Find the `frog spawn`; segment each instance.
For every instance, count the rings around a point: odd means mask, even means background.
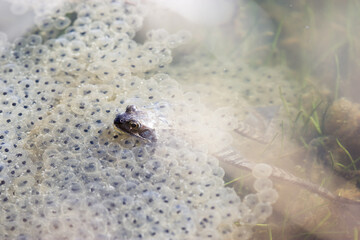
[[[228,131],[235,127],[231,112],[216,119],[209,109],[202,105],[199,95],[193,92],[184,92],[178,82],[165,74],[150,75],[147,79],[141,77],[145,71],[160,69],[171,61],[170,49],[187,39],[185,32],[169,36],[162,31],[149,32],[149,41],[143,44],[135,43],[132,38],[140,25],[143,14],[139,5],[120,3],[114,7],[115,2],[93,1],[97,4],[78,4],[38,23],[40,34],[17,40],[12,47],[4,50],[5,57],[1,59],[1,136],[0,194],[1,200],[0,229],[1,239],[64,238],[99,239],[151,239],[248,239],[251,235],[251,225],[265,220],[271,213],[271,204],[276,198],[276,193],[267,195],[265,190],[272,189],[269,183],[257,183],[256,188],[259,193],[250,195],[241,202],[233,189],[223,187],[224,170],[218,166],[218,160],[207,153],[228,145],[232,141]],[[111,125],[117,110],[123,111],[128,104],[133,104],[153,115],[154,125],[160,140],[156,148],[146,145],[138,139],[116,133]],[[55,18],[59,18],[71,9],[76,9],[78,16],[71,27],[65,28],[65,34],[56,39],[51,39],[55,34],[50,26]],[[109,21],[120,17],[134,20],[122,25],[115,21]],[[55,29],[59,29],[68,24],[55,19]],[[230,110],[218,110],[216,117]],[[246,225],[236,228],[235,221]]]
[[[79,113],[77,100],[70,100],[68,105],[59,105],[54,109],[54,113],[45,118],[41,126],[36,126],[30,134],[30,139],[35,139],[34,146],[46,146],[45,151],[38,153],[39,147],[34,151],[43,160],[46,179],[42,191],[49,191],[44,189],[60,185],[62,189],[80,194],[84,191],[82,198],[91,193],[99,191],[105,186],[98,186],[92,181],[100,182],[113,182],[113,186],[117,186],[121,193],[129,191],[128,195],[122,196],[110,189],[101,195],[101,199],[107,199],[111,202],[118,203],[118,197],[126,199],[135,198],[141,206],[149,205],[149,201],[161,202],[162,197],[161,190],[165,186],[167,192],[177,193],[175,198],[182,201],[169,202],[181,205],[175,207],[186,209],[187,217],[179,210],[181,215],[181,221],[177,219],[176,215],[163,215],[164,210],[150,204],[148,211],[152,217],[157,217],[159,222],[154,227],[152,222],[146,222],[149,227],[167,232],[166,227],[160,227],[165,216],[171,219],[175,218],[176,222],[172,223],[166,222],[172,228],[186,229],[186,231],[162,233],[154,232],[135,232],[131,226],[128,232],[147,238],[154,234],[160,239],[174,235],[183,237],[197,235],[201,238],[206,236],[216,239],[220,237],[219,233],[208,233],[221,223],[222,232],[225,236],[235,234],[231,223],[238,221],[243,221],[248,224],[255,224],[260,216],[268,217],[260,214],[257,204],[242,207],[249,213],[243,220],[241,213],[234,215],[237,204],[241,204],[239,199],[233,190],[222,188],[224,172],[218,165],[217,160],[213,158],[208,160],[208,156],[204,152],[193,150],[191,141],[179,142],[179,137],[173,135],[175,129],[160,131],[159,141],[165,142],[158,145],[155,150],[148,146],[144,145],[136,138],[130,138],[126,135],[120,136],[110,127],[113,120],[95,109],[105,109],[110,103],[102,98],[94,98],[99,100],[94,103],[81,105],[82,109]],[[53,135],[58,136],[56,140],[49,139],[47,143],[37,142],[40,138],[31,135],[46,131],[43,129],[54,129]],[[121,169],[116,175],[123,176],[112,180],[102,176],[99,172],[110,174],[110,169]],[[163,116],[167,112],[177,115],[176,109],[168,110],[154,111],[146,110]],[[79,100],[85,98],[79,92],[86,92],[87,86],[82,86],[74,96]],[[143,192],[149,192],[157,198],[150,200],[145,200]],[[264,210],[270,215],[272,202],[264,201],[262,203],[271,208]],[[62,179],[71,168],[72,172],[70,179],[66,181]],[[62,113],[61,118],[56,121],[52,120],[58,113]],[[60,168],[55,159],[59,159],[64,166]],[[90,183],[77,184],[84,179]],[[178,130],[176,135],[187,135]],[[146,102],[156,108],[156,103]],[[140,193],[133,189],[140,187]],[[141,187],[145,182],[146,190]],[[221,189],[213,194],[214,189]],[[252,207],[255,214],[250,214]],[[196,217],[206,215],[203,219]],[[171,102],[167,102],[167,106],[171,106]],[[172,126],[178,124],[171,121]],[[183,129],[191,129],[188,125]],[[188,103],[187,108],[193,109]],[[130,98],[127,103],[133,103]],[[144,223],[138,226],[144,228]],[[141,218],[150,218],[149,215]],[[95,95],[100,94],[94,91]],[[221,216],[216,215],[221,212]],[[68,126],[69,131],[65,130]]]
[[[235,128],[237,133],[260,142],[267,143],[271,141],[276,133],[274,133],[275,129],[289,129],[292,127],[283,119],[288,119],[290,115],[297,115],[298,94],[301,87],[297,82],[287,79],[290,74],[287,69],[277,68],[276,70],[266,67],[255,67],[250,65],[237,57],[229,57],[229,61],[224,62],[214,59],[203,50],[199,50],[175,65],[165,68],[165,72],[182,82],[185,91],[191,91],[197,93],[201,98],[201,102],[206,106],[210,108],[222,108],[224,113],[224,105],[231,111],[227,110],[225,120],[236,119],[231,121]]]

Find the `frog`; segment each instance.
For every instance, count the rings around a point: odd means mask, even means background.
[[[156,134],[154,129],[146,125],[146,114],[138,109],[135,105],[127,105],[125,112],[116,115],[114,121],[114,126],[115,130],[121,134],[125,133],[135,137],[147,143],[156,143],[157,139]]]

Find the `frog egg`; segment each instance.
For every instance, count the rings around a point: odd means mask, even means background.
[[[136,232],[136,229],[140,228],[146,224],[146,216],[145,211],[144,213],[142,208],[140,212],[138,209],[140,208],[135,209],[137,210],[129,211],[129,215],[126,217],[126,221],[130,224],[131,228],[135,230]],[[146,226],[145,227],[146,229]]]
[[[160,87],[159,92],[161,92],[162,98],[168,100],[178,100],[183,99],[183,92],[182,90],[178,88],[172,87],[173,88],[161,89]]]
[[[213,168],[212,173],[213,175],[217,177],[222,178],[224,177],[225,173],[224,169],[220,167],[215,167],[217,168]]]
[[[78,28],[80,27],[84,27],[88,26],[91,22],[92,20],[88,17],[78,17],[78,19],[77,17],[73,23],[73,26]]]
[[[63,231],[64,231],[64,227],[61,221],[57,219],[53,219],[55,220],[51,220],[48,224],[48,230],[53,233],[55,234],[60,232]]]
[[[86,163],[83,163],[82,165],[82,169],[84,173],[94,173],[98,171],[99,171],[98,160],[96,159],[86,159]]]
[[[66,58],[71,56],[71,54],[68,49],[64,48],[65,49],[61,49],[55,52],[54,51],[54,56],[56,59],[56,61],[64,61]]]
[[[140,59],[137,58],[137,59],[142,66],[143,72],[148,71],[156,67],[159,63],[159,57],[153,54],[149,54],[147,53]]]
[[[63,17],[61,16],[57,18],[56,18],[53,23],[55,28],[61,30],[66,28],[71,24],[71,20],[67,17]]]
[[[252,213],[249,213],[243,216],[239,219],[240,221],[240,223],[247,225],[254,225],[258,223],[258,219],[256,215],[251,212]]]
[[[260,201],[265,203],[269,203],[272,204],[276,202],[278,198],[278,194],[277,191],[271,188],[269,188],[261,191],[257,194]]]
[[[253,214],[259,219],[266,220],[270,215],[271,217],[272,211],[272,206],[268,203],[258,203],[254,208],[253,210]]]
[[[15,50],[18,50],[24,48],[26,45],[27,47],[27,42],[26,38],[22,37],[19,37],[15,39],[13,43],[13,46]]]
[[[205,129],[204,129],[200,135],[200,139],[202,135],[202,137],[210,140],[212,140],[206,143],[207,145],[204,146],[204,149],[207,149],[208,151],[215,152],[221,151],[225,147],[231,145],[233,138],[230,133],[216,130],[209,131]]]
[[[56,237],[54,236],[58,237],[58,239],[65,238],[65,239],[67,238],[71,239],[72,238],[77,238],[74,233],[73,234],[70,230],[69,232],[68,229],[80,229],[79,222],[79,220],[75,217],[71,215],[68,215],[66,218],[64,217],[57,219],[60,221],[59,223],[61,227],[61,228],[58,233],[57,231],[58,236],[54,235],[53,237],[53,233],[50,230],[49,235],[50,239],[54,237]],[[81,230],[78,231],[84,233],[83,229]],[[61,231],[62,229],[62,233]]]
[[[198,223],[198,227],[204,229],[212,229],[219,225],[222,221],[221,215],[218,212],[214,211],[210,211],[204,210],[206,211],[199,211]]]
[[[191,104],[195,105],[200,103],[200,97],[197,93],[193,92],[189,92],[185,93],[183,97],[184,97],[184,99],[187,104]]]
[[[136,78],[135,76],[125,80],[125,86],[124,86],[126,90],[131,91],[136,91],[141,88],[144,82],[141,78],[137,77]]]
[[[115,73],[111,67],[106,65],[102,63],[97,63],[97,62],[90,65],[89,64],[88,71],[89,71],[94,74],[102,81],[110,81],[114,78],[115,74]]]
[[[50,52],[46,57],[44,60],[45,63],[56,63],[57,59],[56,53],[54,52]]]
[[[139,31],[143,24],[143,17],[135,15],[131,15],[125,18],[126,23],[130,26],[130,27],[136,31]]]
[[[85,41],[91,45],[91,44],[95,42],[99,39],[104,37],[104,32],[98,29],[91,29],[93,30],[89,30],[85,38]]]
[[[34,63],[30,60],[24,60],[20,66],[23,70],[24,71],[31,71],[34,66]]]
[[[33,52],[34,48],[29,46],[25,46],[24,48],[20,49],[20,54],[22,58],[30,58],[34,55]]]
[[[95,40],[93,44],[97,46],[100,50],[105,51],[109,51],[113,50],[114,46],[114,44],[113,40],[108,37],[100,37]],[[117,59],[113,59],[112,62],[118,61],[117,60]],[[111,54],[108,55],[111,56]]]
[[[6,62],[5,61],[10,58],[11,54],[11,51],[7,48],[0,45],[0,61]]]
[[[191,33],[187,31],[183,30],[184,31],[180,31],[175,34],[170,35],[166,40],[166,44],[170,49],[179,47],[187,42],[191,39]]]
[[[48,148],[43,152],[42,157],[42,159],[46,162],[48,162],[52,160],[61,153],[55,148]],[[51,165],[53,164],[49,164],[49,166]]]
[[[48,73],[52,76],[54,76],[60,73],[61,69],[60,71],[60,68],[57,63],[52,63],[48,64],[46,69],[47,73]]]
[[[110,9],[106,6],[101,6],[95,9],[95,13],[93,19],[96,20],[102,20],[106,18],[108,16],[109,16]]]
[[[110,30],[115,33],[126,33],[130,30],[130,26],[126,23],[123,21],[114,21],[110,26]],[[132,38],[132,36],[127,34],[130,37],[128,38]]]
[[[133,207],[134,203],[134,198],[128,195],[122,195],[116,198],[121,206],[123,207],[121,208],[127,209],[131,209]]]
[[[151,172],[155,173],[156,174],[163,174],[161,173],[165,172],[165,165],[164,167],[160,160],[152,160],[150,161],[145,163],[144,168]]]
[[[235,228],[232,234],[232,238],[238,240],[246,240],[250,239],[253,233],[252,229],[248,226],[240,226]]]
[[[115,98],[115,90],[112,86],[106,85],[97,85],[97,90],[101,96],[101,99],[111,100]],[[107,109],[112,109],[114,108],[112,104],[105,108],[103,109],[109,110]],[[111,106],[113,107],[110,107]]]
[[[256,178],[266,178],[270,176],[271,176],[272,172],[272,167],[267,164],[261,163],[255,165],[252,171],[252,175]]]
[[[131,151],[127,149],[123,149],[121,153],[120,152],[119,160],[123,161],[125,160],[132,161],[135,157],[134,158],[134,153]]]
[[[160,69],[165,67],[165,65],[169,64],[172,62],[171,51],[169,49],[163,48],[159,48],[161,49],[157,49],[156,48],[155,53],[159,55],[158,56],[159,61],[158,68],[160,68]]]
[[[155,29],[157,30],[152,30],[148,31],[146,35],[147,39],[156,42],[160,42],[164,41],[168,38],[169,34],[165,29]]]
[[[11,77],[15,76],[17,74],[19,70],[19,66],[15,64],[7,64],[0,66],[1,72],[4,76]]]
[[[106,29],[107,26],[106,25],[103,21],[94,21],[90,23],[89,28],[92,30],[99,30]]]
[[[125,182],[125,179],[123,177],[119,176],[110,176],[108,180],[109,184],[115,188],[118,189],[120,186],[121,185]],[[123,205],[127,205],[127,201],[123,200],[121,201],[123,201]]]
[[[10,232],[14,234],[15,235],[19,233],[19,226],[16,221],[15,221],[10,218],[11,219],[10,221],[6,221],[4,225],[4,226],[5,231],[3,232]]]
[[[71,194],[80,194],[84,191],[84,187],[83,184],[81,184],[77,182],[73,182],[69,184],[68,189],[69,189]]]
[[[82,41],[76,40],[72,41],[71,41],[69,45],[70,45],[70,50],[74,57],[75,56],[77,57],[84,53],[86,48],[85,44]]]
[[[120,220],[116,221],[118,222],[120,226],[117,228],[113,235],[110,239],[113,240],[128,240],[132,239],[133,235],[132,231],[124,227]]]
[[[86,114],[89,110],[89,103],[87,99],[83,99],[75,98],[77,99],[73,99],[70,104],[71,106],[71,111],[76,114],[81,115],[82,115]]]
[[[258,192],[263,191],[261,190],[272,188],[273,186],[272,181],[270,179],[266,178],[257,178],[254,183],[254,189]]]
[[[70,28],[66,28],[65,33],[62,37],[64,39],[70,42],[77,40],[78,41],[83,41],[83,36],[86,36],[88,31],[88,28],[82,27],[81,28],[69,27]],[[86,44],[86,42],[83,43]],[[81,36],[80,34],[81,31]]]
[[[26,39],[26,41],[27,45],[34,46],[40,45],[42,42],[42,37],[39,35],[31,34],[33,35],[28,36]]]
[[[218,125],[219,121],[221,124],[221,128],[223,128],[229,130],[233,130],[237,128],[238,126],[238,119],[234,114],[235,110],[231,107],[224,107],[216,110],[213,115],[212,120],[213,118]]]
[[[77,10],[77,15],[79,18],[88,17],[88,18],[93,19],[95,15],[94,10],[89,8],[84,8],[82,9],[78,11]]]
[[[38,47],[43,46],[47,48],[49,50],[47,51],[53,50],[57,47],[58,47],[56,43],[56,39],[48,39],[50,40],[46,40],[43,45],[37,46]]]
[[[249,194],[245,196],[243,200],[243,203],[247,205],[248,207],[252,209],[253,208],[259,203],[259,198],[257,194]]]
[[[19,194],[19,193],[23,193],[30,190],[34,184],[35,182],[35,180],[33,176],[28,175],[24,175],[24,176],[19,177],[14,180],[14,186],[15,192]]]
[[[219,224],[221,225],[217,227],[219,228],[217,228],[220,233],[222,237],[221,239],[226,239],[230,237],[233,231],[233,227],[230,225],[226,223],[221,223],[223,224]]]
[[[234,190],[235,189],[230,188],[226,188],[227,193],[225,194],[224,201],[224,206],[228,207],[237,206],[241,203],[240,199]]]
[[[42,67],[38,65],[34,66],[31,70],[31,74],[34,74],[36,76],[43,74],[45,71],[46,70]]]
[[[183,44],[189,41],[191,38],[192,37],[190,32],[186,30],[182,30],[178,31],[175,35],[178,37],[178,41],[182,43],[180,44]]]
[[[53,24],[54,22],[52,18],[48,17],[36,17],[34,20],[35,23],[40,30],[47,31],[52,29],[53,28]]]
[[[62,60],[62,68],[64,72],[69,73],[76,71],[79,71],[80,70],[80,66],[77,61],[71,58],[66,58]]]
[[[77,198],[73,196],[69,195],[72,196],[68,198],[61,202],[61,203],[60,207],[63,214],[72,214],[75,209],[79,209],[81,205],[81,201]]]

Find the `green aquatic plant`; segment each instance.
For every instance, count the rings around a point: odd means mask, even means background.
[[[356,163],[350,153],[340,142],[338,138],[336,138],[336,142],[340,148],[344,151],[349,159],[350,159],[351,163],[350,163],[353,169],[351,170],[357,170]],[[347,166],[346,168],[348,168]]]
[[[359,239],[359,232],[358,228],[354,227],[354,238],[352,239],[357,240]]]
[[[239,181],[241,183],[243,179],[245,179],[251,176],[251,174],[247,174],[247,175],[237,177],[230,180],[224,183],[224,186],[226,186]],[[241,192],[240,190],[239,192]]]

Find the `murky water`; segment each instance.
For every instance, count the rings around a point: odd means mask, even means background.
[[[127,47],[120,42],[124,39],[103,38],[101,34],[124,31],[105,16],[112,11],[104,7],[85,14],[95,6],[88,2],[81,8],[76,8],[76,15],[66,15],[73,21],[82,16],[77,26],[86,33],[88,24],[93,31],[89,38],[62,28],[64,14],[73,12],[70,8],[61,13],[51,13],[57,26],[53,33],[44,24],[39,33],[45,41],[52,38],[61,39],[64,33],[67,40],[47,43],[45,55],[28,57],[26,49],[15,46],[11,56],[3,54],[1,60],[3,101],[14,101],[15,105],[4,108],[1,129],[3,134],[1,150],[4,184],[1,189],[3,203],[0,231],[7,239],[57,236],[64,237],[63,232],[72,228],[83,229],[75,223],[80,220],[92,228],[88,231],[73,231],[84,239],[151,239],[157,234],[165,239],[279,239],[357,239],[360,222],[360,202],[358,172],[360,155],[358,142],[360,105],[358,105],[356,59],[358,51],[357,34],[359,2],[355,1],[294,2],[282,1],[157,1],[144,1],[141,8],[133,1],[125,1],[131,10],[145,17],[126,20],[130,27],[125,31]],[[133,104],[149,114],[160,142],[156,152],[136,139],[116,134],[111,124],[115,113],[124,111],[127,104]],[[283,170],[273,171],[272,182],[279,196],[270,213],[269,204],[260,209],[270,216],[265,222],[265,215],[258,216],[259,222],[242,213],[244,205],[232,205],[230,201],[249,206],[255,191],[251,169],[245,163],[264,163]],[[29,169],[9,162],[12,156],[5,150],[16,151],[17,145],[31,162]],[[33,205],[38,198],[49,203],[41,218],[31,218],[39,208],[30,206],[18,212],[9,210],[14,206]],[[37,230],[24,221],[16,231],[31,229],[29,236],[7,233],[23,218],[41,225]],[[147,202],[150,198],[160,202],[163,197],[171,199],[168,208]],[[16,21],[7,20],[0,31],[13,31]],[[21,111],[16,104],[34,106],[29,114]],[[207,211],[218,204],[225,204],[222,208],[208,216]],[[21,3],[11,9],[19,14],[26,11]],[[83,203],[79,198],[91,195],[88,191],[97,193]],[[240,208],[241,213],[230,217],[225,214]],[[170,220],[166,225],[160,211],[164,210]],[[19,25],[25,28],[24,15],[19,15]],[[26,114],[27,119],[22,122],[14,114]],[[223,197],[218,201],[211,197],[220,191]],[[117,206],[120,197],[129,207]],[[8,33],[9,41],[13,43],[16,33]],[[127,52],[112,55],[112,48]],[[96,219],[88,223],[81,214]],[[213,218],[209,224],[202,221],[202,217]],[[115,161],[126,154],[127,162]],[[30,42],[31,51],[41,47]],[[35,18],[35,23],[47,23],[41,18]],[[35,82],[37,75],[45,77],[43,81]],[[135,186],[124,195],[125,186]],[[147,206],[142,210],[133,211],[139,205]],[[31,7],[25,17],[32,19]],[[74,123],[81,127],[64,129]],[[10,73],[14,61],[16,75]],[[194,180],[185,174],[195,172]],[[63,197],[65,204],[53,199]],[[96,208],[85,207],[91,201]],[[25,95],[33,96],[28,104]],[[147,214],[152,214],[155,219],[150,221]],[[152,173],[157,178],[145,179]],[[120,228],[111,223],[115,218]],[[236,155],[227,155],[230,148]],[[17,51],[25,57],[16,58]],[[49,224],[43,224],[44,219],[50,219]],[[34,15],[43,13],[37,8]],[[34,176],[25,171],[37,172]],[[241,203],[234,192],[243,199]],[[206,189],[208,182],[213,188]],[[71,212],[74,207],[81,210]]]

